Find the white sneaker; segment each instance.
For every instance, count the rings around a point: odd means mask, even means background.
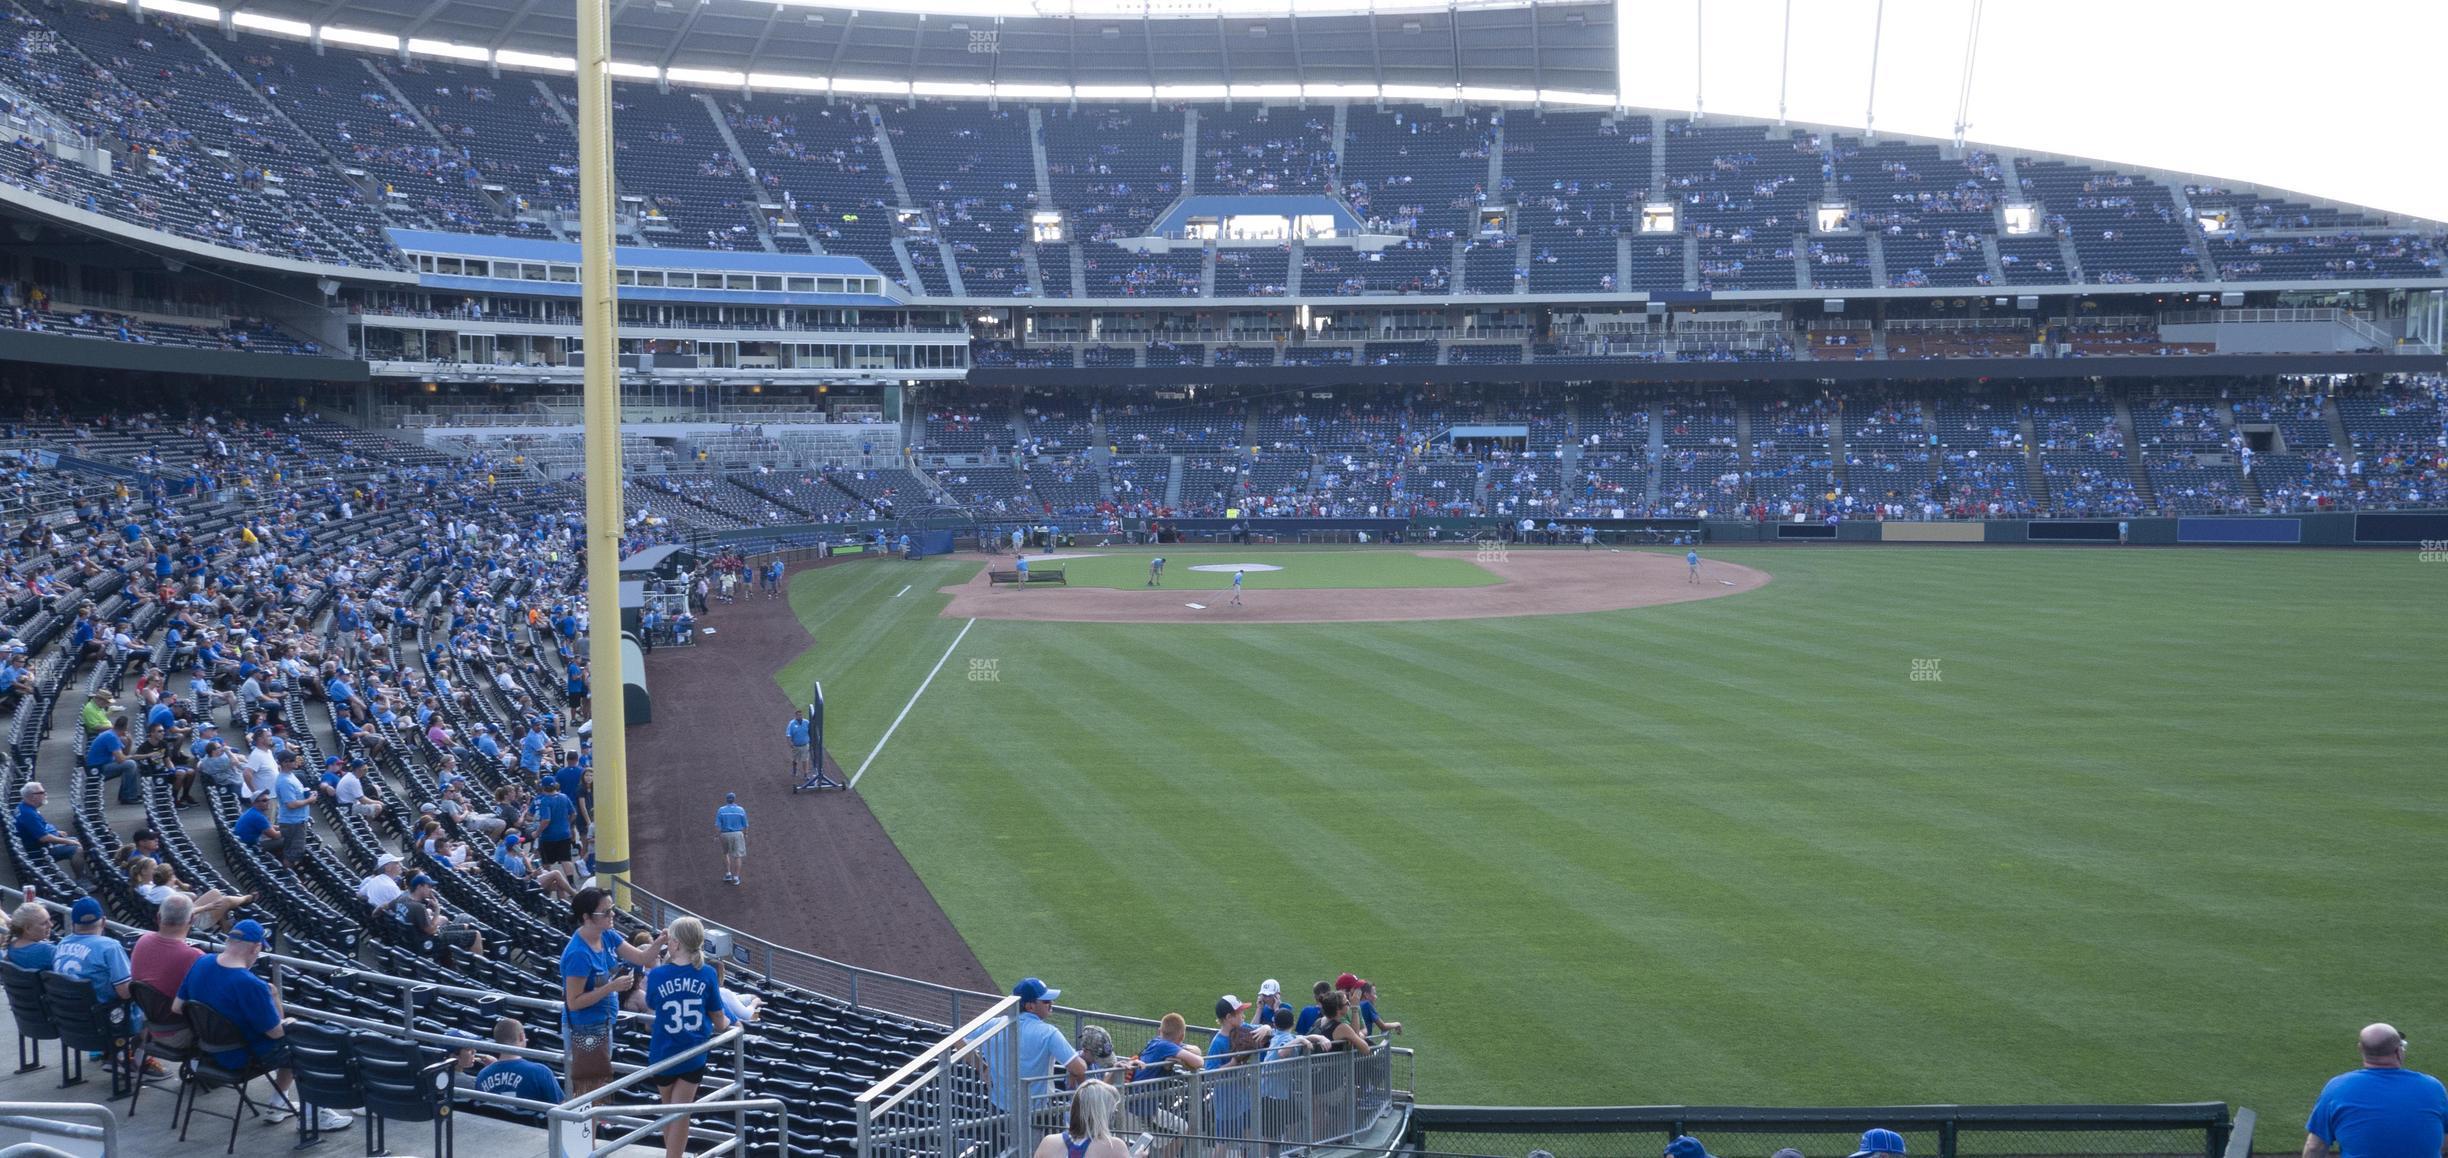
[[[316,1130],[327,1132],[346,1130],[354,1125],[354,1118],[348,1114],[327,1109],[316,1109]]]

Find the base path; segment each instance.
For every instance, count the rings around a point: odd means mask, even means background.
[[[967,583],[941,589],[954,597],[943,613],[946,617],[1044,621],[1190,623],[1241,622],[1278,623],[1466,619],[1611,611],[1718,597],[1758,588],[1771,578],[1765,571],[1703,558],[1699,582],[1690,582],[1682,556],[1654,552],[1573,550],[1568,548],[1508,551],[1498,558],[1483,558],[1474,550],[1420,551],[1421,556],[1472,559],[1503,580],[1493,586],[1462,587],[1299,589],[1270,587],[1254,573],[1239,606],[1230,605],[1231,591],[1207,588],[991,587],[984,569]]]
[[[717,603],[699,623],[716,630],[693,647],[660,647],[646,660],[655,723],[628,729],[633,871],[637,884],[714,922],[783,945],[878,971],[975,990],[994,991],[990,977],[857,792],[791,793],[785,726],[795,707],[772,677],[813,643],[787,601],[749,594],[730,605]],[[743,886],[727,885],[713,817],[725,791],[736,791],[751,820]],[[829,774],[839,782],[848,774],[828,760]]]

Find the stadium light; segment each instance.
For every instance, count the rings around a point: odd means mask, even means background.
[[[993,87],[987,84],[972,82],[952,82],[916,81],[909,86],[914,95],[985,99],[993,95]]]
[[[696,84],[724,88],[737,88],[748,82],[747,74],[730,70],[674,67],[665,70],[664,75],[667,81],[674,83]]]
[[[399,38],[391,35],[325,24],[321,29],[322,38],[327,42],[395,51],[400,47]]]
[[[218,22],[222,14],[219,8],[209,5],[193,3],[188,0],[146,0],[143,6],[146,11],[164,13],[201,21]]]
[[[507,67],[517,67],[567,73],[575,73],[576,65],[574,58],[503,49],[495,53],[495,64]]]
[[[482,47],[463,45],[442,41],[418,38],[410,38],[407,43],[409,53],[477,62],[490,61],[490,52]]]
[[[237,11],[232,14],[231,21],[235,26],[261,32],[307,39],[311,38],[314,30],[311,25],[303,22],[262,15],[247,11]]]
[[[910,87],[908,82],[852,78],[837,78],[832,81],[832,91],[884,95],[907,95]]]
[[[1153,99],[1156,95],[1155,87],[1144,85],[1076,85],[1072,90],[1074,98],[1082,100],[1140,100]]]
[[[758,72],[750,72],[748,76],[748,83],[752,88],[771,89],[787,91],[822,92],[829,90],[830,82],[824,78],[793,74],[781,74]]]
[[[608,75],[617,78],[656,80],[661,78],[661,70],[655,66],[615,61],[608,64]]]

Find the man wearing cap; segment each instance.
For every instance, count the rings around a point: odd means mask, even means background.
[[[1271,978],[1263,981],[1259,987],[1257,1001],[1249,1017],[1250,1024],[1272,1029],[1276,1009],[1290,1008],[1282,1002],[1280,981]]]
[[[1060,1031],[1046,1021],[1062,991],[1048,987],[1039,978],[1029,977],[1016,984],[1011,994],[1018,999],[1020,1012],[1009,1022],[1008,1032],[1018,1035],[1019,1072],[1015,1075],[1001,1072],[1007,1048],[997,1045],[972,1052],[970,1062],[987,1073],[993,1105],[1000,1110],[1010,1110],[1018,1100],[1019,1086],[1025,1084],[1031,1109],[1043,1110],[1050,1100],[1058,1070],[1067,1077],[1066,1087],[1075,1087],[1086,1079],[1086,1062]],[[981,1036],[994,1028],[990,1024],[972,1036]]]
[[[572,862],[574,835],[573,827],[574,803],[561,791],[558,776],[547,775],[542,778],[537,796],[530,809],[538,822],[537,838],[540,858],[545,865],[562,871],[565,877],[576,878]]]
[[[742,884],[742,874],[747,847],[746,830],[749,824],[745,809],[737,804],[736,793],[726,792],[723,805],[717,809],[717,829],[723,843],[726,867],[725,883],[735,885]]]
[[[80,713],[80,724],[88,734],[97,734],[108,729],[110,725],[109,711],[112,707],[110,690],[98,688],[90,693]]]
[[[267,983],[251,971],[269,935],[259,922],[249,919],[236,923],[218,956],[199,958],[189,970],[174,996],[172,1011],[184,1015],[191,1003],[207,1006],[240,1029],[245,1047],[216,1054],[215,1061],[230,1069],[244,1067],[251,1059],[273,1067],[272,1084],[286,1102],[293,1078],[287,1068],[289,1049],[284,1039],[286,1021],[278,999]],[[344,1130],[354,1124],[351,1115],[318,1108],[315,1127],[324,1131]],[[285,1107],[275,1111],[268,1120],[279,1121],[295,1111]]]
[[[260,851],[267,849],[278,851],[286,835],[273,819],[274,798],[268,791],[258,794],[248,802],[249,807],[232,823],[231,834],[242,846]]]
[[[1862,1132],[1857,1149],[1849,1158],[1882,1158],[1887,1155],[1896,1158],[1904,1158],[1908,1151],[1904,1139],[1897,1131],[1881,1128],[1872,1128]]]
[[[252,733],[247,751],[241,763],[248,793],[274,790],[280,773],[280,763],[273,745],[273,736],[269,728],[258,728]]]
[[[1230,994],[1219,997],[1214,1008],[1218,1028],[1204,1056],[1212,1068],[1228,1069],[1259,1064],[1263,1055],[1254,1051],[1263,1047],[1271,1036],[1258,1037],[1247,1028],[1245,1015],[1254,1006]],[[1248,1132],[1253,1092],[1248,1081],[1224,1080],[1210,1084],[1210,1107],[1215,1133],[1227,1137],[1240,1137]]]
[[[82,846],[76,839],[61,832],[42,815],[40,810],[47,801],[47,789],[40,781],[30,781],[21,789],[21,798],[15,810],[14,824],[19,841],[28,854],[45,853],[57,861],[70,861],[81,852]]]
[[[296,750],[291,750],[280,757],[280,772],[272,785],[277,807],[274,818],[281,831],[274,850],[282,864],[293,864],[305,853],[306,841],[312,839],[308,831],[312,795],[299,771],[299,760]]]
[[[2326,1158],[2333,1146],[2342,1158],[2427,1158],[2448,1153],[2448,1092],[2438,1078],[2404,1067],[2407,1040],[2393,1025],[2376,1022],[2360,1031],[2358,1042],[2361,1068],[2337,1076],[2325,1084],[2308,1119],[2302,1158]]]
[[[1664,1158],[1713,1158],[1697,1138],[1687,1135],[1680,1135],[1673,1139],[1664,1149]]]
[[[93,986],[98,1001],[105,1005],[128,1000],[131,975],[129,958],[124,947],[106,931],[103,907],[94,897],[80,897],[71,907],[70,934],[62,939],[52,965],[53,972],[86,981]]]
[[[385,853],[379,858],[376,872],[362,879],[359,889],[360,896],[378,911],[389,908],[402,894],[403,859],[395,854]]]

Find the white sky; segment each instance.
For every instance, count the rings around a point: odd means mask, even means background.
[[[2315,4],[2254,0],[1989,0],[1985,7],[1966,134],[1968,141],[2197,173],[2448,222],[2448,147],[2442,140],[2442,68],[2448,61],[2448,3],[2441,0],[2336,0]],[[1877,89],[1877,129],[1940,138],[1951,137],[1971,6],[1968,0],[1886,0]],[[1787,116],[1792,120],[1858,128],[1868,103],[1874,0],[1794,0]],[[1705,108],[1709,113],[1775,117],[1785,0],[1705,0]],[[1689,111],[1695,95],[1695,0],[1621,0],[1626,105]]]

